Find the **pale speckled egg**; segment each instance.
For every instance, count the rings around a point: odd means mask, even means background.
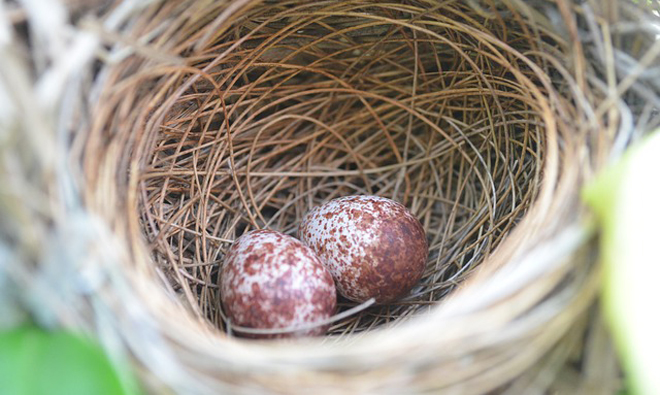
[[[247,233],[236,240],[227,253],[219,278],[219,284],[223,309],[233,325],[243,327],[259,329],[271,329],[293,327],[315,323],[328,319],[336,312],[336,290],[332,276],[313,251],[295,238],[272,230],[256,230]],[[301,331],[284,333],[255,335],[243,334],[247,337],[274,338],[322,335],[328,330],[328,324]]]
[[[423,227],[417,218],[402,204],[386,198],[375,196],[348,196],[335,199],[313,209],[304,218],[299,228],[298,237],[314,250],[331,272],[339,293],[348,299],[359,302],[363,302],[373,297],[378,304],[391,302],[407,294],[421,278],[425,269],[428,252],[428,244]]]

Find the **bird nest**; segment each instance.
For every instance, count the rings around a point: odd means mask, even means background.
[[[185,1],[156,1],[138,6],[130,2],[69,5],[78,40],[70,42],[70,51],[97,55],[73,59],[65,76],[76,84],[61,89],[64,100],[42,118],[60,132],[48,134],[58,148],[50,165],[60,192],[49,191],[63,206],[51,219],[77,248],[68,246],[68,279],[77,278],[84,288],[55,287],[54,307],[33,309],[38,317],[93,332],[119,355],[129,356],[147,388],[188,393],[393,393],[438,392],[483,393],[576,390],[590,384],[612,389],[619,385],[615,361],[595,308],[599,279],[590,223],[579,198],[580,187],[611,158],[617,157],[629,141],[658,123],[658,86],[643,81],[658,49],[643,22],[652,16],[636,5],[611,1],[592,6],[564,1],[247,1]],[[378,195],[402,202],[422,221],[431,249],[423,279],[405,298],[386,305],[357,304],[343,299],[326,337],[261,341],[236,338],[219,304],[218,274],[229,245],[247,230],[267,228],[294,235],[302,218],[311,208],[336,197],[355,194]],[[38,20],[17,8],[13,24],[36,30],[35,50],[54,56],[39,39]],[[39,277],[32,272],[10,278]]]

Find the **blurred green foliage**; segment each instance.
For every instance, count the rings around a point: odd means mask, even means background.
[[[660,273],[660,251],[658,247],[658,227],[660,223],[660,184],[657,179],[660,166],[660,128],[629,149],[622,159],[601,174],[583,192],[584,199],[590,205],[597,217],[600,229],[600,244],[603,273],[602,304],[605,318],[611,331],[628,380],[629,392],[640,395],[660,395],[660,374],[657,367],[657,357],[660,353],[660,322],[657,318],[657,302],[660,298],[660,288],[657,283]]]
[[[33,326],[24,326],[0,333],[0,394],[15,395],[132,395],[137,393],[130,389],[121,380],[101,348],[89,340],[69,332],[62,331],[48,332]]]

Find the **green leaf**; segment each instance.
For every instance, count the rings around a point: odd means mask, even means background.
[[[69,332],[60,331],[47,332],[34,327],[22,327],[0,333],[0,394],[25,395],[87,395],[91,394],[106,395],[122,395],[135,394],[131,387],[122,382],[104,353],[99,346],[84,338]]]
[[[630,381],[632,393],[653,395],[660,394],[660,374],[657,370],[657,357],[660,353],[660,321],[657,317],[657,303],[660,299],[660,230],[660,131],[656,131],[636,146],[629,150],[622,160],[595,180],[584,192],[584,198],[598,216],[601,227],[601,252],[604,268],[603,291],[602,297],[604,312]]]

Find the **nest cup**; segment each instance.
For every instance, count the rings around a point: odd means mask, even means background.
[[[196,312],[224,330],[229,324],[219,309],[216,275],[229,244],[246,231],[257,228],[275,229],[294,236],[302,217],[313,207],[340,196],[360,194],[377,195],[398,200],[411,209],[423,223],[431,245],[428,268],[422,281],[405,300],[379,308],[367,309],[335,322],[330,334],[348,334],[374,328],[420,311],[429,312],[429,307],[444,297],[490,254],[530,206],[539,189],[545,154],[545,131],[535,92],[534,73],[512,54],[488,48],[488,40],[500,37],[517,42],[518,51],[530,51],[535,44],[518,33],[508,33],[494,21],[490,38],[479,31],[479,25],[460,24],[465,8],[398,4],[278,3],[256,5],[232,15],[205,41],[189,42],[194,47],[184,52],[189,69],[172,70],[134,99],[133,109],[158,92],[161,96],[150,119],[158,119],[138,137],[145,148],[139,158],[138,193],[140,218],[156,262],[174,288]],[[356,306],[343,302],[339,311]]]
[[[620,132],[616,102],[599,114],[599,105],[607,101],[600,68],[588,62],[575,26],[604,10],[567,10],[567,3],[401,1],[385,3],[370,1],[238,1],[228,2],[185,1],[158,2],[127,15],[122,34],[130,38],[132,55],[121,54],[124,43],[109,49],[115,60],[101,64],[90,80],[88,119],[73,141],[71,156],[81,164],[85,206],[111,228],[118,246],[115,275],[125,287],[111,289],[111,313],[123,343],[144,370],[145,383],[185,392],[298,393],[458,391],[462,394],[558,388],[555,379],[559,373],[571,372],[579,388],[581,371],[575,364],[611,363],[613,356],[590,360],[584,336],[602,331],[590,308],[596,297],[598,271],[579,199],[579,186],[612,154]],[[246,230],[268,228],[294,235],[305,212],[331,198],[357,194],[374,194],[402,201],[421,221],[429,238],[430,252],[423,280],[404,299],[384,306],[359,306],[344,300],[325,338],[262,342],[240,339],[220,308],[217,278],[227,247]],[[149,318],[145,327],[129,321],[131,304]],[[99,15],[105,17],[122,8],[109,5]],[[616,369],[611,369],[604,386],[616,382]]]

